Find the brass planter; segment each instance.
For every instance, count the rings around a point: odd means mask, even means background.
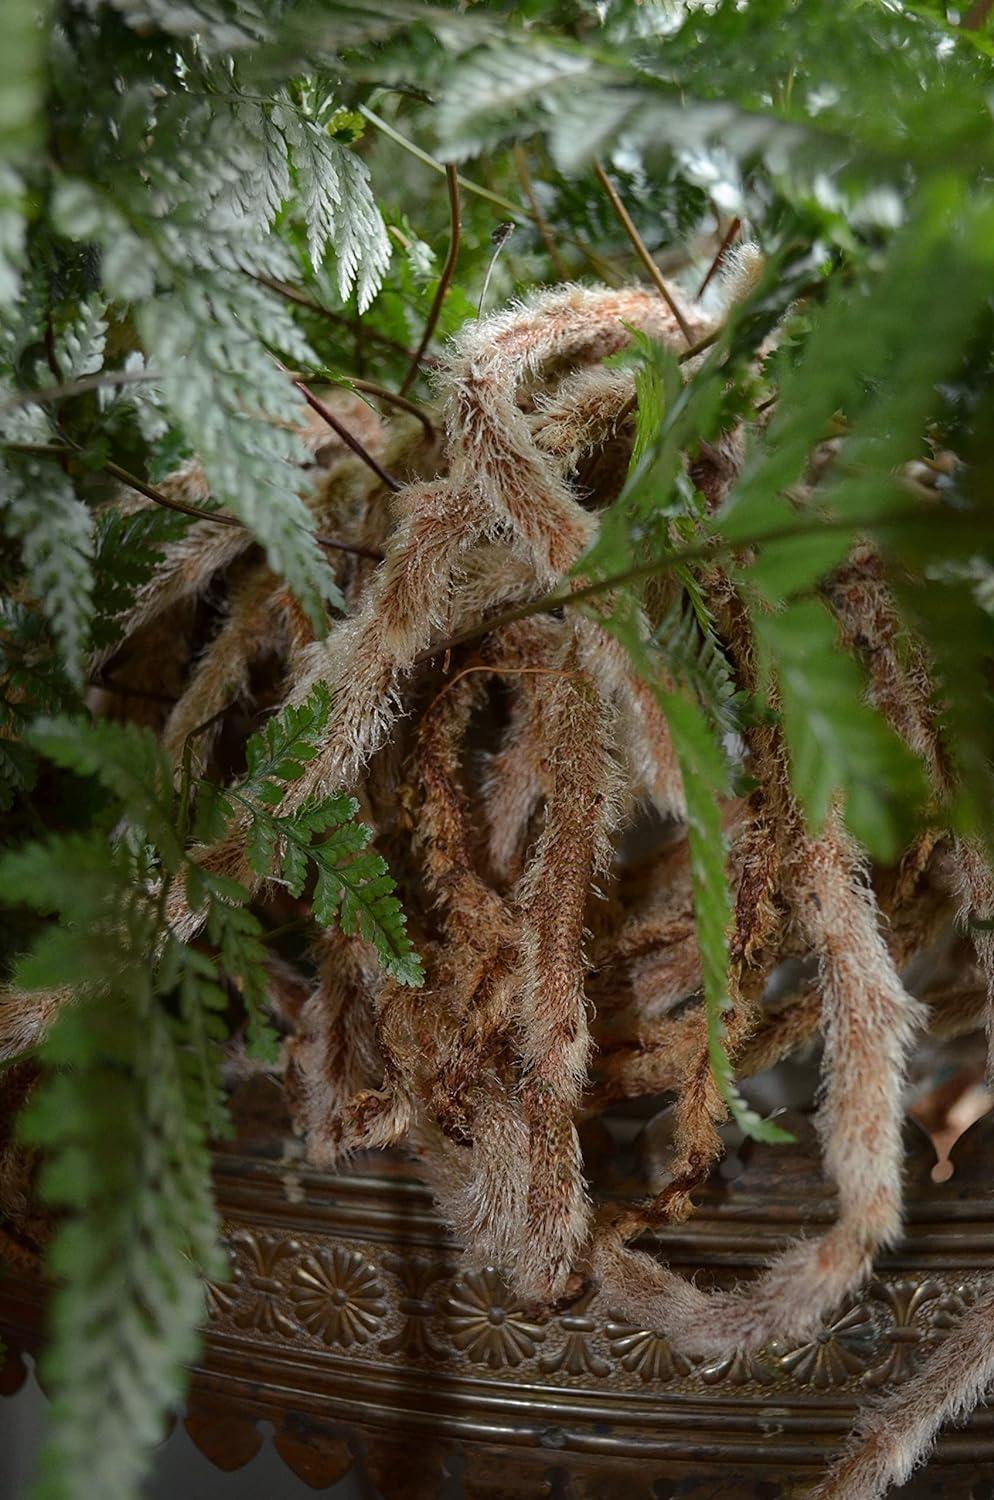
[[[434,1500],[454,1465],[468,1497],[557,1496],[646,1500],[672,1496],[799,1496],[838,1447],[861,1402],[905,1379],[963,1313],[994,1266],[994,1205],[987,1188],[994,1119],[980,1120],[957,1145],[951,1181],[931,1182],[934,1153],[926,1136],[909,1123],[908,1231],[900,1247],[882,1260],[871,1284],[808,1343],[709,1362],[685,1360],[654,1334],[620,1321],[600,1295],[587,1295],[565,1312],[545,1316],[514,1303],[494,1270],[460,1271],[455,1246],[408,1164],[377,1156],[340,1175],[318,1172],[286,1154],[284,1129],[256,1125],[217,1157],[217,1182],[233,1264],[232,1281],[209,1289],[211,1315],[203,1358],[193,1376],[186,1424],[195,1442],[224,1469],[247,1463],[261,1445],[257,1419],[275,1423],[275,1444],[292,1470],[317,1488],[329,1485],[357,1462],[372,1488],[391,1500]],[[714,1180],[690,1223],[659,1235],[652,1245],[684,1273],[717,1283],[744,1278],[787,1238],[831,1221],[832,1197],[820,1173],[810,1127],[801,1122],[798,1145],[747,1150],[738,1177]],[[981,1408],[966,1428],[944,1434],[933,1462],[905,1493],[979,1499],[994,1494],[994,1415]],[[0,1280],[0,1329],[14,1350],[37,1346],[44,1288],[31,1249],[9,1243],[9,1273]],[[16,1353],[5,1372],[8,1390],[18,1383]]]

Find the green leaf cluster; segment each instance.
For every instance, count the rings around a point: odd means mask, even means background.
[[[45,1375],[54,1402],[39,1494],[58,1498],[94,1493],[136,1496],[165,1415],[181,1394],[184,1369],[195,1356],[204,1308],[202,1276],[224,1276],[211,1184],[209,1142],[230,1130],[221,1073],[222,1053],[240,1002],[249,1050],[274,1063],[279,1040],[266,1014],[269,985],[267,937],[242,884],[200,867],[191,844],[190,799],[198,792],[208,821],[249,815],[252,868],[300,893],[310,865],[316,872],[314,914],[372,942],[388,972],[407,985],[421,983],[421,971],[385,861],[368,847],[372,830],[355,821],[356,801],[333,797],[281,816],[271,810],[314,752],[332,710],[328,690],[319,687],[305,703],[272,717],[249,742],[246,775],[231,789],[191,782],[188,756],[178,790],[169,761],[154,734],[138,726],[62,715],[36,719],[27,736],[33,751],[75,778],[92,778],[102,795],[90,827],[25,844],[0,858],[0,900],[47,917],[16,964],[12,981],[25,990],[63,991],[71,997],[39,1055],[47,1077],[25,1121],[26,1139],[45,1150],[42,1193],[68,1215],[52,1249],[52,1268],[62,1281],[54,1300]],[[180,939],[168,922],[170,891],[181,883],[194,910],[204,912],[206,945]]]
[[[358,935],[373,945],[386,972],[402,984],[418,987],[423,981],[421,962],[406,931],[406,917],[384,858],[368,847],[374,834],[369,826],[355,820],[360,805],[354,797],[343,794],[307,799],[289,815],[274,811],[316,752],[333,708],[330,691],[321,683],[302,704],[288,706],[247,742],[247,772],[237,785],[224,789],[209,787],[202,806],[199,828],[203,837],[217,838],[241,817],[248,819],[248,856],[253,871],[262,879],[279,878],[293,897],[299,897],[313,874],[312,910],[319,924],[332,925],[337,919],[346,935]]]

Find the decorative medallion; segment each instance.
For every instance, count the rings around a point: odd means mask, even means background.
[[[926,1354],[959,1319],[972,1299],[972,1288],[949,1290],[933,1280],[919,1281],[903,1279],[893,1282],[875,1281],[871,1287],[869,1297],[882,1306],[885,1323],[886,1360],[867,1375],[867,1384],[877,1386],[903,1381],[913,1374]]]
[[[415,1357],[445,1358],[449,1352],[447,1346],[433,1333],[432,1322],[440,1314],[442,1293],[452,1270],[436,1260],[414,1255],[404,1256],[390,1253],[384,1257],[384,1266],[400,1281],[403,1292],[397,1307],[403,1321],[398,1332],[384,1339],[379,1346],[384,1355],[404,1354]]]
[[[514,1367],[534,1355],[537,1346],[546,1336],[546,1328],[529,1318],[522,1306],[514,1300],[498,1272],[489,1267],[481,1271],[468,1273],[458,1279],[446,1304],[447,1322],[453,1343],[473,1361],[486,1364],[492,1368]]]
[[[837,1315],[824,1323],[821,1329],[807,1341],[780,1356],[778,1362],[781,1370],[803,1384],[819,1389],[842,1385],[867,1372],[876,1350],[877,1330],[871,1313],[865,1304],[847,1299]]]
[[[356,1251],[335,1245],[304,1256],[295,1266],[289,1294],[300,1323],[307,1331],[327,1344],[346,1348],[367,1343],[382,1327],[387,1309],[383,1286],[372,1266]]]
[[[724,1384],[739,1386],[754,1384],[764,1385],[771,1383],[777,1376],[767,1361],[765,1354],[754,1354],[736,1350],[723,1357],[709,1360],[695,1371],[703,1383],[709,1386]]]

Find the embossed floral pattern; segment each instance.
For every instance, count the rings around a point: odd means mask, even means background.
[[[909,1378],[930,1348],[961,1318],[978,1293],[970,1278],[942,1280],[934,1275],[874,1280],[860,1302],[852,1298],[815,1335],[795,1347],[773,1345],[757,1354],[732,1353],[720,1359],[694,1360],[678,1352],[660,1334],[605,1314],[593,1289],[548,1318],[517,1303],[498,1272],[491,1268],[456,1275],[444,1252],[383,1251],[371,1259],[365,1244],[329,1242],[240,1227],[227,1229],[232,1279],[204,1284],[210,1319],[263,1339],[299,1339],[302,1333],[341,1349],[375,1345],[377,1359],[426,1360],[452,1368],[460,1352],[469,1363],[499,1371],[532,1362],[533,1378],[547,1386],[609,1384],[627,1374],[646,1384],[672,1384],[704,1396],[707,1386],[758,1388],[777,1381],[788,1389],[886,1388]]]
[[[229,1242],[233,1257],[233,1285],[228,1290],[233,1295],[227,1314],[238,1328],[251,1328],[268,1335],[277,1334],[291,1338],[300,1331],[287,1305],[284,1262],[293,1260],[300,1247],[296,1240],[256,1234],[247,1230],[239,1230],[232,1235]],[[215,1289],[215,1294],[224,1297],[223,1289]]]
[[[301,1324],[312,1334],[326,1343],[347,1348],[367,1342],[382,1327],[387,1308],[383,1287],[373,1267],[357,1252],[340,1245],[306,1255],[295,1268],[290,1293]]]
[[[587,1374],[597,1377],[604,1377],[610,1373],[610,1364],[597,1351],[596,1340],[599,1330],[598,1321],[590,1315],[590,1308],[596,1294],[591,1288],[556,1320],[557,1328],[567,1335],[562,1345],[543,1354],[539,1360],[540,1369],[547,1374],[560,1372],[574,1376]]]
[[[695,1372],[706,1385],[728,1384],[734,1386],[753,1384],[768,1384],[775,1379],[775,1373],[762,1355],[755,1355],[736,1350],[720,1358],[710,1360]]]
[[[228,1282],[218,1282],[205,1279],[204,1288],[207,1316],[213,1320],[219,1320],[230,1317],[240,1297],[240,1290],[235,1279]]]
[[[876,1337],[876,1330],[872,1316],[866,1305],[850,1301],[811,1338],[799,1346],[780,1356],[779,1363],[781,1370],[795,1379],[818,1389],[844,1384],[866,1371],[872,1358]]]
[[[432,1323],[439,1311],[441,1289],[450,1274],[449,1268],[439,1262],[418,1256],[389,1254],[384,1261],[385,1267],[398,1278],[404,1291],[397,1306],[403,1322],[399,1330],[382,1341],[380,1347],[387,1356],[401,1353],[442,1359],[448,1352],[447,1347],[434,1333]]]
[[[606,1332],[611,1352],[623,1369],[638,1376],[644,1382],[666,1382],[690,1372],[693,1364],[687,1357],[676,1352],[661,1335],[628,1324],[611,1322],[607,1325]]]
[[[535,1353],[537,1345],[545,1338],[545,1327],[529,1318],[521,1306],[514,1301],[498,1272],[491,1268],[460,1276],[446,1305],[447,1321],[453,1343],[473,1361],[486,1364],[492,1368],[515,1367]]]
[[[885,1320],[885,1334],[888,1350],[885,1362],[869,1374],[866,1383],[877,1386],[904,1380],[914,1373],[926,1353],[961,1317],[970,1299],[970,1288],[963,1288],[962,1293],[942,1287],[933,1281],[900,1280],[892,1283],[875,1282],[871,1289],[871,1297],[882,1306]]]

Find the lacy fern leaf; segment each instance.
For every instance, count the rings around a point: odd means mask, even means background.
[[[163,372],[163,393],[202,461],[216,499],[242,518],[262,543],[273,568],[285,576],[318,628],[323,628],[325,602],[342,607],[341,595],[312,533],[310,513],[300,496],[301,468],[309,456],[293,429],[301,422],[301,404],[289,381],[259,341],[276,344],[304,363],[314,362],[309,350],[278,303],[259,288],[248,289],[221,275],[148,302],[141,312],[141,324],[152,359]]]
[[[663,653],[667,667],[674,677],[693,690],[712,723],[724,733],[734,733],[739,727],[739,710],[743,696],[737,689],[732,672],[719,640],[707,619],[703,623],[691,603],[682,599],[676,602],[652,635]]]
[[[347,936],[357,933],[373,945],[385,970],[401,983],[417,987],[423,982],[423,967],[406,931],[406,918],[385,860],[367,847],[374,835],[368,826],[356,821],[358,802],[345,794],[309,801],[291,815],[279,815],[270,810],[282,800],[286,786],[299,778],[306,763],[314,758],[334,705],[327,687],[320,683],[302,704],[287,706],[248,741],[246,774],[238,784],[224,790],[208,783],[203,786],[204,807],[200,821],[201,833],[218,834],[227,822],[242,813],[249,821],[247,849],[252,869],[262,878],[280,878],[295,897],[302,893],[310,869],[316,873],[313,906],[315,918],[328,926],[338,917]]]
[[[56,1295],[44,1373],[52,1398],[50,1439],[44,1451],[37,1494],[44,1500],[80,1500],[97,1492],[127,1500],[138,1496],[152,1447],[160,1440],[163,1416],[180,1396],[187,1366],[196,1355],[204,1309],[202,1274],[225,1276],[212,1197],[204,1111],[169,1020],[151,991],[141,952],[134,951],[127,985],[87,996],[66,1010],[44,1051],[44,1060],[55,1070],[25,1120],[26,1137],[49,1153],[42,1186],[48,1200],[70,1211],[51,1251],[51,1268],[64,1284]],[[201,1002],[187,992],[184,1003],[187,1014]]]
[[[20,543],[27,580],[48,621],[68,675],[78,686],[82,683],[91,612],[93,584],[92,561],[94,550],[93,527],[89,510],[77,497],[69,478],[35,456],[10,454],[0,465],[0,519],[7,534]]]
[[[354,152],[332,138],[319,122],[297,116],[284,109],[285,127],[297,179],[298,193],[305,220],[310,259],[315,270],[319,267],[329,246],[336,255],[339,296],[345,301],[355,288],[359,313],[366,311],[375,296],[390,258],[390,246],[383,219],[372,195],[368,167]]]
[[[174,803],[171,765],[159,742],[147,729],[131,724],[120,724],[66,716],[37,720],[28,734],[31,745],[57,764],[80,775],[95,777],[117,800],[125,817],[153,842],[170,873],[178,871],[183,861],[183,847],[174,824]]]

